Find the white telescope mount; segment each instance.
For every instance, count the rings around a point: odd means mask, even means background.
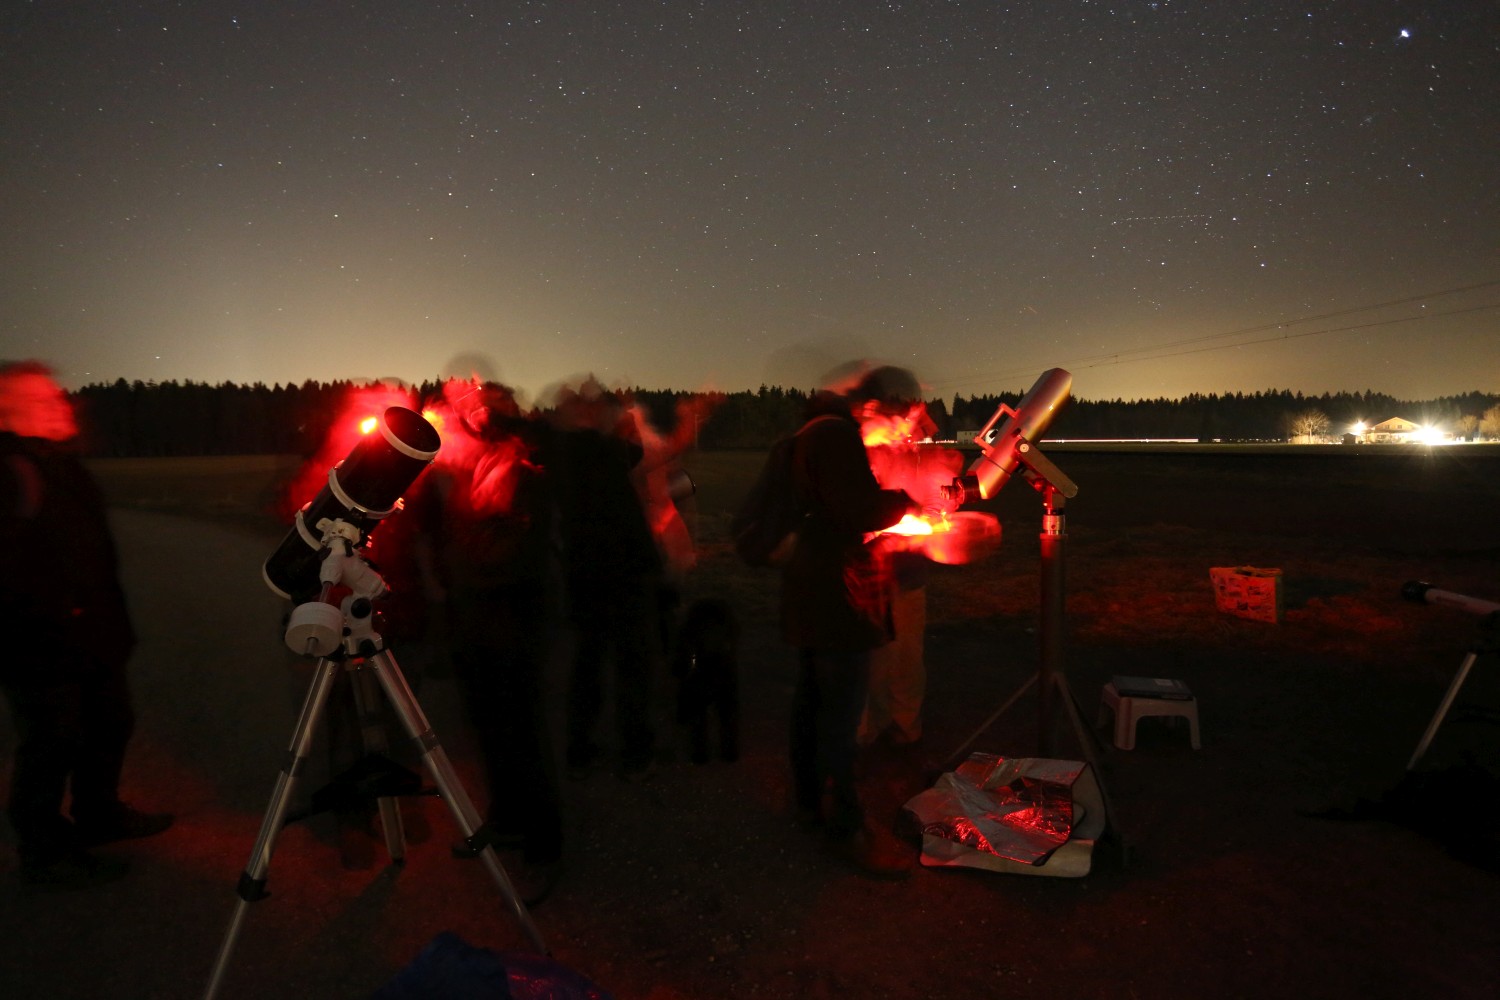
[[[454,853],[480,858],[499,888],[510,911],[538,953],[549,954],[540,933],[495,852],[496,834],[484,824],[405,678],[393,654],[375,628],[375,601],[389,592],[385,580],[363,558],[359,550],[360,530],[342,519],[322,521],[318,526],[322,534],[319,597],[294,608],[284,636],[287,646],[300,655],[316,658],[312,680],[248,863],[237,884],[238,899],[203,998],[210,1000],[217,995],[250,904],[267,898],[266,883],[275,844],[287,821],[292,795],[306,767],[315,734],[340,671],[349,669],[367,754],[386,750],[384,728],[365,721],[379,717],[375,709],[381,693],[397,717],[462,833],[466,850]],[[386,846],[394,864],[404,861],[405,838],[397,801],[390,795],[377,798]],[[337,606],[329,601],[339,587],[349,590]]]

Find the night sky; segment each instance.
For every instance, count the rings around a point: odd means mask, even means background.
[[[1,358],[41,357],[69,387],[118,379],[248,383],[480,374],[515,384],[531,397],[591,370],[609,384],[681,389],[813,386],[826,370],[858,356],[910,366],[937,396],[1023,390],[1047,367],[1069,368],[1080,399],[1136,398],[1286,388],[1310,393],[1374,390],[1413,400],[1500,387],[1500,13],[1494,1],[1390,2],[967,0],[900,2],[299,2],[8,3],[0,19]]]

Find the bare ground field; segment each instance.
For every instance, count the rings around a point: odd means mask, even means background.
[[[1049,455],[1080,487],[1067,507],[1065,673],[1084,720],[1095,723],[1101,687],[1115,674],[1182,678],[1198,696],[1204,746],[1192,751],[1182,728],[1144,723],[1134,751],[1111,748],[1107,732],[1054,731],[1060,757],[1097,758],[1114,829],[1081,879],[922,868],[900,883],[870,882],[843,867],[789,817],[784,745],[793,669],[775,628],[776,574],[739,566],[726,545],[723,526],[760,456],[716,452],[692,457],[701,561],[687,596],[729,596],[741,613],[745,752],[739,763],[686,764],[670,737],[654,780],[634,785],[603,775],[565,785],[569,857],[560,887],[533,915],[555,959],[621,1000],[763,997],[1492,997],[1500,981],[1494,799],[1475,783],[1420,802],[1417,814],[1339,822],[1311,815],[1390,793],[1463,658],[1484,639],[1479,616],[1400,598],[1401,583],[1418,578],[1485,601],[1500,601],[1500,447],[1423,450],[1105,452],[1061,447]],[[88,893],[21,895],[9,851],[0,856],[0,990],[6,997],[190,997],[202,994],[307,683],[307,664],[282,651],[279,604],[260,582],[259,565],[286,530],[264,513],[287,461],[97,462],[111,499],[142,643],[133,665],[140,722],[127,767],[127,796],[180,817],[164,836],[114,848],[134,863],[128,879]],[[222,996],[368,998],[442,930],[501,953],[527,947],[483,868],[449,857],[453,826],[435,799],[416,799],[406,864],[346,864],[326,817],[288,827],[270,869],[270,898],[249,908]],[[929,594],[927,738],[915,754],[872,753],[866,763],[872,813],[897,827],[902,806],[964,747],[1015,757],[1035,756],[1041,738],[1034,691],[973,735],[1038,669],[1040,498],[1015,481],[996,500],[1006,539],[989,562],[940,570]],[[1492,711],[1500,701],[1494,653],[1485,651],[1419,769],[1437,775],[1468,759],[1492,773],[1500,766]],[[476,790],[471,740],[435,639],[397,652],[462,779]],[[1208,568],[1241,564],[1282,569],[1286,613],[1278,625],[1236,618],[1216,610]],[[0,754],[8,759],[14,737],[0,722]]]

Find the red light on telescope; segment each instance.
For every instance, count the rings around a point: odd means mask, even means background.
[[[956,512],[931,519],[907,515],[897,524],[877,534],[887,537],[887,543],[898,549],[919,552],[934,562],[953,565],[976,562],[988,557],[998,549],[1001,536],[1001,527],[995,515],[979,512]]]
[[[358,424],[360,435],[367,435],[374,431],[378,423],[377,418],[372,416],[362,419]]]
[[[899,523],[883,529],[883,533],[889,534],[913,536],[918,535],[930,535],[936,530],[947,530],[946,516],[938,523],[910,514],[905,514]]]

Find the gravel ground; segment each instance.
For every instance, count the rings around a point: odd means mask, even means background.
[[[792,675],[769,614],[775,581],[732,569],[710,544],[700,590],[732,589],[744,611],[745,756],[695,767],[675,757],[672,740],[652,781],[628,784],[605,773],[565,785],[569,852],[559,888],[533,915],[554,959],[619,999],[1042,996],[1129,997],[1489,997],[1500,980],[1500,926],[1494,869],[1457,858],[1408,822],[1333,822],[1306,815],[1390,790],[1477,631],[1463,613],[1400,602],[1395,585],[1424,575],[1481,597],[1500,598],[1492,471],[1479,488],[1438,494],[1410,483],[1336,485],[1314,497],[1301,481],[1263,486],[1243,516],[1280,501],[1282,517],[1250,529],[1262,554],[1285,560],[1341,531],[1360,552],[1360,581],[1334,566],[1293,601],[1280,627],[1219,617],[1207,631],[1190,622],[1215,616],[1211,596],[1127,628],[1131,608],[1099,608],[1089,596],[1108,567],[1087,552],[1120,532],[1177,533],[1201,546],[1239,493],[1213,476],[1186,489],[1173,475],[1111,478],[1080,456],[1069,473],[1110,501],[1092,510],[1075,502],[1072,587],[1084,612],[1066,651],[1071,691],[1092,726],[1102,685],[1114,674],[1182,677],[1201,703],[1203,749],[1191,750],[1183,729],[1145,723],[1136,750],[1118,751],[1059,728],[1059,753],[1097,759],[1117,835],[1096,848],[1088,876],[1068,879],[920,868],[905,882],[875,882],[850,871],[790,819],[783,749]],[[151,512],[118,510],[115,516],[142,642],[134,667],[140,722],[127,767],[125,795],[141,806],[175,811],[178,823],[162,836],[109,849],[134,865],[126,880],[83,893],[22,894],[10,850],[0,857],[0,995],[21,998],[176,998],[202,995],[309,678],[307,666],[281,650],[278,603],[261,584],[257,567],[279,538]],[[455,829],[437,799],[411,799],[407,861],[389,867],[379,844],[366,843],[369,867],[349,866],[327,816],[290,826],[277,844],[266,900],[249,907],[220,996],[367,998],[443,932],[499,953],[525,951],[528,943],[484,868],[449,855]],[[980,723],[1034,675],[1035,606],[963,614],[979,576],[957,574],[935,585],[927,655],[932,672],[926,741],[912,752],[878,751],[866,763],[873,814],[896,826],[904,800],[926,787]],[[467,789],[480,788],[455,691],[426,647],[396,651]],[[1032,757],[1039,746],[1035,693],[1026,693],[973,743],[973,750]],[[1470,755],[1495,766],[1494,728],[1465,708],[1443,728],[1426,763],[1443,767]],[[1495,807],[1475,792],[1431,805],[1442,826],[1469,830]],[[1030,514],[1007,520],[1010,580],[1034,578]],[[1462,702],[1496,705],[1497,676],[1480,662]],[[1351,600],[1369,593],[1346,637],[1329,642]],[[1390,579],[1389,608],[1370,583]],[[1439,508],[1452,520],[1435,526],[1421,519]],[[13,735],[0,727],[0,753],[8,759]],[[303,791],[327,777],[315,766]]]

